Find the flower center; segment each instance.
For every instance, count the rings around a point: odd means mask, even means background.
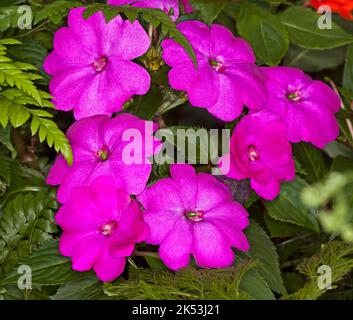
[[[105,146],[104,146],[99,150],[98,150],[96,154],[97,154],[98,159],[101,161],[105,161],[109,159],[109,151],[107,147]]]
[[[249,161],[253,162],[259,159],[260,156],[259,153],[254,145],[249,145],[247,149],[247,153]]]
[[[204,216],[204,212],[196,210],[195,211],[187,212],[185,213],[185,217],[189,220],[193,222],[201,222],[203,220]]]
[[[106,66],[108,62],[108,61],[107,57],[103,56],[102,56],[94,62],[92,64],[93,67],[96,72],[99,73],[105,70]]]
[[[110,222],[108,223],[103,225],[99,230],[100,233],[105,236],[110,237],[114,232],[117,226],[117,223],[115,222]]]
[[[222,59],[211,59],[210,58],[209,63],[213,70],[215,70],[217,72],[223,72],[225,69],[225,67],[222,61],[219,61]]]
[[[287,98],[292,101],[295,102],[297,102],[301,100],[301,92],[299,91],[295,91],[295,92],[287,94]]]

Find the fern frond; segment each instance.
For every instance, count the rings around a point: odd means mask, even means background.
[[[307,276],[309,280],[301,289],[294,293],[283,297],[283,299],[296,300],[316,300],[328,290],[327,288],[323,289],[318,286],[318,278],[321,274],[318,274],[318,268],[324,265],[330,267],[332,271],[332,286],[340,281],[344,275],[350,272],[353,268],[353,246],[339,241],[332,241],[322,246],[320,252],[302,262],[297,268],[299,272]]]
[[[129,268],[129,280],[119,280],[111,284],[105,284],[104,293],[116,299],[144,299],[151,300],[170,299],[174,300],[197,299],[232,299],[239,300],[249,298],[249,294],[241,290],[241,280],[246,273],[257,264],[254,262],[244,261],[235,267],[227,269],[199,270],[192,268],[183,269],[175,273],[168,271]]]
[[[58,228],[54,222],[54,210],[57,206],[52,196],[48,196],[47,191],[42,191],[38,193],[20,194],[7,204],[1,216],[0,223],[0,270],[7,273],[22,257],[27,255],[38,246],[48,242],[53,239],[53,234],[57,232]]]

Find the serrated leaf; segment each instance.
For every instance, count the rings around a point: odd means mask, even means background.
[[[294,224],[280,221],[278,220],[273,219],[270,215],[266,214],[264,217],[267,229],[269,230],[271,237],[272,238],[281,237],[279,238],[286,237],[292,237],[299,234],[304,233],[302,232],[306,230]]]
[[[265,204],[269,215],[274,219],[281,221],[292,223],[300,226],[314,231],[319,232],[320,230],[317,218],[318,213],[317,209],[304,206],[301,200],[301,191],[309,185],[301,178],[297,177],[294,181],[287,182],[282,184],[281,188],[281,192],[279,196],[273,201],[266,201]]]
[[[275,300],[275,298],[273,294],[268,285],[261,275],[254,269],[251,269],[243,275],[239,288],[243,291],[245,292],[251,297],[257,300]]]
[[[302,167],[306,173],[306,180],[311,183],[319,181],[323,178],[327,170],[323,155],[321,151],[313,146],[309,144],[304,143],[294,144],[294,151],[296,158],[300,163]]]
[[[256,269],[263,278],[267,283],[270,288],[278,293],[285,294],[286,292],[281,275],[281,272],[279,266],[278,256],[275,248],[272,242],[269,237],[265,232],[255,221],[251,221],[249,227],[245,231],[245,233],[250,245],[250,249],[244,253],[239,251],[239,255],[243,257],[248,257],[258,262]]]
[[[70,281],[66,282],[60,286],[56,294],[50,297],[50,299],[55,300],[87,300],[98,299],[101,297],[106,297],[103,292],[103,287],[101,282],[97,279],[96,275],[91,275],[84,278]]]
[[[67,161],[70,166],[73,161],[73,156],[71,146],[67,138],[63,132],[62,132],[54,121],[49,119],[40,117],[33,113],[32,114],[33,118],[31,128],[35,131],[31,132],[34,134],[38,132],[40,140],[41,141],[47,140],[48,144],[51,147],[53,144],[56,151],[61,153]]]

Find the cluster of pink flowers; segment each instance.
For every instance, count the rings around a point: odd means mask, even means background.
[[[217,268],[230,266],[235,258],[232,247],[246,251],[249,245],[243,231],[249,224],[247,211],[233,199],[230,189],[210,174],[196,172],[191,165],[170,165],[171,177],[163,179],[147,187],[152,167],[148,159],[157,152],[160,142],[153,139],[153,134],[159,127],[151,122],[151,132],[145,132],[147,122],[127,113],[121,113],[112,118],[113,113],[121,111],[124,104],[135,95],[143,95],[149,90],[151,81],[149,73],[137,63],[131,61],[146,53],[150,46],[149,37],[138,21],[132,23],[117,16],[107,24],[101,11],[84,20],[83,16],[84,7],[70,11],[67,27],[60,28],[55,35],[53,52],[46,59],[44,68],[52,77],[50,88],[57,110],[73,110],[77,122],[70,127],[67,134],[73,148],[74,162],[70,167],[59,154],[47,178],[49,184],[58,186],[58,200],[63,204],[55,219],[64,231],[59,244],[61,253],[72,258],[74,269],[80,271],[94,270],[102,281],[111,281],[121,274],[125,265],[125,258],[133,254],[135,244],[144,241],[149,244],[158,245],[161,259],[173,271],[189,265],[191,255],[200,267]],[[339,130],[334,114],[340,109],[340,99],[332,89],[320,81],[315,81],[298,69],[285,67],[258,67],[255,63],[255,55],[247,42],[234,36],[227,28],[216,24],[210,26],[198,21],[187,21],[178,24],[178,28],[191,43],[197,58],[197,69],[182,46],[171,39],[162,41],[163,59],[170,68],[169,81],[172,88],[186,92],[191,105],[206,109],[214,116],[225,121],[233,121],[243,113],[244,105],[250,110],[236,126],[231,139],[230,156],[224,156],[221,161],[229,161],[229,172],[223,172],[229,177],[235,179],[250,179],[251,187],[263,198],[272,200],[279,194],[281,181],[294,179],[295,171],[291,143],[305,141],[321,148],[337,137]],[[145,143],[142,149],[143,164],[126,164],[123,160],[124,147],[129,143],[122,137],[126,129],[136,129],[143,138],[152,137],[152,144]],[[112,5],[130,5],[158,8],[167,12],[175,21],[179,14],[179,2],[175,0],[162,1],[158,0],[143,1],[109,0]],[[188,1],[182,1],[186,12],[192,11]]]
[[[225,121],[233,121],[242,113],[244,105],[249,108],[249,113],[237,125],[232,135],[230,157],[225,157],[220,161],[229,161],[230,170],[224,174],[237,180],[249,178],[253,189],[262,197],[271,201],[280,194],[280,181],[295,179],[295,169],[290,142],[296,143],[302,141],[309,142],[319,148],[336,139],[339,133],[339,127],[334,114],[340,110],[340,98],[331,88],[322,82],[313,80],[299,69],[286,67],[256,67],[254,53],[249,45],[243,40],[236,37],[224,26],[214,24],[210,27],[200,21],[187,21],[178,24],[178,28],[190,42],[197,56],[198,70],[194,67],[191,59],[180,45],[173,40],[166,40],[162,43],[164,61],[172,68],[169,74],[170,85],[175,89],[187,92],[191,105],[207,109],[214,116]]]
[[[174,165],[170,166],[171,178],[161,180],[147,188],[147,184],[151,173],[152,165],[148,160],[159,148],[160,142],[152,137],[158,126],[127,113],[120,113],[112,118],[113,113],[121,111],[124,103],[134,95],[147,93],[151,80],[147,71],[132,60],[144,54],[151,45],[148,36],[138,21],[131,23],[118,16],[108,23],[100,11],[86,20],[82,17],[84,8],[77,8],[70,11],[67,27],[60,28],[55,35],[53,52],[45,59],[44,68],[52,77],[50,88],[56,108],[60,110],[73,110],[76,121],[66,133],[73,149],[74,161],[70,167],[59,154],[47,178],[47,184],[59,185],[57,198],[63,204],[56,216],[56,220],[63,231],[58,249],[65,256],[71,257],[73,269],[84,272],[93,269],[102,281],[112,281],[123,272],[127,257],[133,254],[136,244],[144,241],[149,244],[158,245],[160,257],[169,268],[176,270],[188,266],[191,254],[199,266],[209,268],[229,267],[234,261],[233,247],[246,251],[249,245],[243,231],[249,224],[247,211],[237,202],[233,200],[230,189],[210,174],[202,173],[198,174],[191,165]],[[141,149],[143,164],[126,164],[124,153],[129,142],[123,134],[132,128],[140,134],[144,145]],[[162,1],[135,1],[135,5],[160,5]],[[166,5],[178,1],[163,1]],[[147,123],[151,128],[150,132],[146,132]],[[111,1],[117,4],[128,1]]]

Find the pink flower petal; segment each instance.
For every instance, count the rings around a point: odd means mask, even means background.
[[[224,202],[218,206],[207,212],[206,216],[205,216],[207,221],[213,219],[223,219],[225,225],[228,221],[237,225],[241,229],[245,229],[249,224],[248,216],[248,212],[238,203],[233,201],[227,201],[229,202]]]
[[[107,248],[104,248],[101,254],[94,264],[94,270],[96,273],[99,279],[105,282],[109,282],[114,280],[121,275],[121,274],[124,270],[126,262],[126,258],[113,258],[113,257],[109,255]]]
[[[197,196],[196,209],[203,211],[208,211],[218,206],[223,202],[232,200],[232,195],[228,187],[213,176],[203,173],[198,173],[198,192]]]
[[[180,196],[186,210],[190,210],[194,209],[197,201],[198,187],[198,178],[196,174],[195,170],[192,166],[188,165],[181,165],[175,164],[170,166],[170,170],[171,176],[173,180],[176,185],[176,187],[179,191]]]
[[[235,37],[230,30],[223,26],[214,23],[211,27],[211,40],[213,44],[212,51],[212,55],[216,57],[220,56],[224,58],[226,63],[233,63],[242,62],[240,63],[246,62],[254,64],[256,60],[255,56],[251,47],[246,41],[240,38]],[[235,47],[238,50],[234,50]]]
[[[273,200],[279,195],[280,191],[280,184],[278,180],[276,178],[272,177],[272,179],[266,184],[262,184],[258,182],[254,179],[251,179],[251,186],[255,191],[256,193],[265,199],[271,201]]]
[[[83,238],[77,243],[73,251],[72,258],[72,268],[77,271],[87,271],[91,269],[96,262],[102,251],[105,245],[106,240],[104,236],[99,234],[94,234]]]
[[[173,227],[166,236],[163,241],[159,249],[159,253],[162,260],[169,268],[176,271],[177,270],[185,267],[189,264],[192,247],[193,238],[192,233],[192,226],[188,223],[184,217],[177,219]]]
[[[213,224],[206,222],[203,222],[194,224],[194,229],[193,254],[195,258],[197,265],[207,268],[223,268],[228,267],[233,264],[234,258],[234,254],[231,248],[231,244]]]

